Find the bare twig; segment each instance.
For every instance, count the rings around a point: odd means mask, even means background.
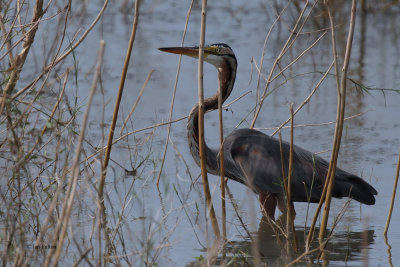
[[[280,53],[275,60],[268,76],[266,85],[265,85],[263,94],[258,104],[257,103],[257,108],[252,122],[250,126],[250,128],[254,128],[255,123],[258,117],[258,115],[261,110],[263,104],[263,100],[264,100],[267,93],[268,88],[271,82],[270,81],[275,70],[279,62],[283,56],[287,51],[287,49],[289,46],[293,36],[294,35],[299,24],[303,16],[305,11],[308,6],[308,0],[307,0],[301,13],[300,13],[296,23],[291,32],[280,52]]]
[[[305,104],[309,103],[309,102],[311,98],[322,83],[325,79],[328,74],[334,63],[332,62],[328,69],[327,70],[321,78],[317,84],[308,96],[298,108],[294,111],[294,115],[296,115],[298,111],[302,109]],[[290,121],[290,118],[288,118],[285,122],[280,125],[271,135],[271,136],[275,135],[278,131]]]
[[[3,114],[4,105],[11,93],[13,91],[18,80],[24,64],[30,49],[33,43],[36,33],[38,29],[38,25],[43,14],[43,0],[37,0],[35,4],[33,15],[31,22],[33,23],[28,33],[25,37],[24,43],[23,43],[21,52],[18,54],[13,62],[12,71],[9,79],[4,89],[3,97],[0,100],[0,114]]]
[[[9,39],[9,35],[11,32],[11,27],[9,32],[8,30],[7,32],[6,27],[3,22],[4,20],[4,19],[1,13],[0,16],[0,28],[3,33],[4,44],[3,42],[3,44],[0,48],[1,51],[3,45],[5,44],[6,44],[8,53],[9,55],[9,60],[12,65],[14,62],[14,57],[12,51],[11,40]]]
[[[337,122],[335,121],[329,121],[325,122],[315,123],[310,123],[298,124],[294,125],[293,128],[308,127],[313,127],[324,126],[334,124]],[[281,129],[289,129],[292,127],[288,126],[283,126],[285,127],[278,126],[280,127],[267,127],[255,128],[253,129],[260,130],[275,130],[281,127]],[[364,111],[366,112],[361,112],[344,118],[344,121],[350,120],[357,117],[361,116],[368,112],[369,111]]]
[[[258,97],[260,84],[261,78],[261,72],[263,67],[265,52],[268,40],[271,33],[274,27],[281,17],[289,5],[290,3],[290,1],[288,1],[287,5],[283,8],[279,15],[278,15],[269,29],[264,41],[262,53],[260,61],[260,66],[258,70],[257,89],[256,96],[256,100],[259,101],[259,95]]]

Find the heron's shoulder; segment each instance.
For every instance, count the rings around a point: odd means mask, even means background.
[[[273,137],[263,133],[257,130],[251,129],[239,129],[234,131],[229,135],[225,138],[225,142],[226,146],[232,150],[255,149],[261,151],[265,154],[273,154],[275,153],[280,154],[281,148],[284,154],[289,154],[290,145],[288,142],[282,141],[282,148],[279,140]],[[305,160],[307,161],[312,159],[320,162],[324,162],[324,160],[316,155],[298,146],[294,145],[294,152],[295,158]]]
[[[274,147],[279,148],[279,141],[274,138],[263,133],[257,130],[251,129],[239,129],[234,131],[226,137],[224,143],[225,143],[225,147],[229,147],[231,149],[239,148],[244,149],[244,147],[247,149],[252,149],[256,147],[263,150],[268,148],[269,150]]]
[[[274,138],[261,132],[257,130],[246,128],[242,128],[244,129],[238,129],[229,134],[226,138],[231,139],[244,138],[248,137],[253,138],[261,138],[274,139]]]

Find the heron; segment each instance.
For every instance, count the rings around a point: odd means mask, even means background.
[[[288,171],[290,144],[265,134],[255,129],[237,129],[225,137],[223,143],[224,159],[224,175],[230,179],[246,185],[259,195],[259,199],[261,206],[268,217],[274,219],[276,208],[286,213],[285,194],[283,183],[282,164]],[[293,150],[291,188],[291,201],[290,206],[295,216],[293,202],[319,203],[321,197],[329,165],[327,161],[313,153],[294,145]],[[220,91],[223,103],[228,98],[232,91],[236,77],[237,67],[237,59],[231,47],[223,43],[219,43],[204,46],[204,61],[211,64],[217,68],[219,85],[220,90],[211,97],[204,99],[204,108],[205,112],[218,109],[218,99]],[[374,205],[377,192],[372,186],[361,178],[336,167],[332,196],[336,198],[348,197],[367,205]],[[196,104],[192,109],[188,118],[187,127],[187,134],[190,151],[196,163],[200,166],[198,124],[199,105]],[[212,149],[205,143],[205,159],[207,172],[216,175],[220,174],[218,149]],[[199,52],[199,46],[191,47],[169,47],[159,48],[160,51],[198,58]]]

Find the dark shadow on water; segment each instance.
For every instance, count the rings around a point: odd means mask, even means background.
[[[259,255],[261,255],[259,259],[262,266],[282,266],[289,263],[301,255],[304,251],[306,235],[308,234],[308,227],[305,232],[303,227],[296,227],[296,235],[298,242],[298,253],[295,252],[290,243],[288,243],[283,235],[277,234],[265,217],[263,217],[260,222],[258,231],[252,234],[252,239],[258,241],[251,241],[250,238],[242,240],[237,240],[229,241],[226,247],[226,258],[222,259],[221,252],[212,265],[247,266],[254,266],[254,257],[253,253],[255,244],[257,245]],[[317,261],[319,251],[307,256],[293,266],[313,266],[318,265],[325,266],[330,265],[341,266],[352,265],[355,263],[361,263],[365,254],[364,249],[368,249],[374,242],[374,230],[368,230],[359,232],[349,231],[334,231],[333,236],[326,247],[326,262]],[[312,244],[311,249],[315,248],[319,246],[318,241],[314,240]],[[188,266],[200,266],[201,262],[191,262]],[[319,229],[317,226],[315,234],[318,234]]]

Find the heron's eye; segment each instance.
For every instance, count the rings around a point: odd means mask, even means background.
[[[220,53],[220,48],[218,46],[215,50],[216,53]]]

